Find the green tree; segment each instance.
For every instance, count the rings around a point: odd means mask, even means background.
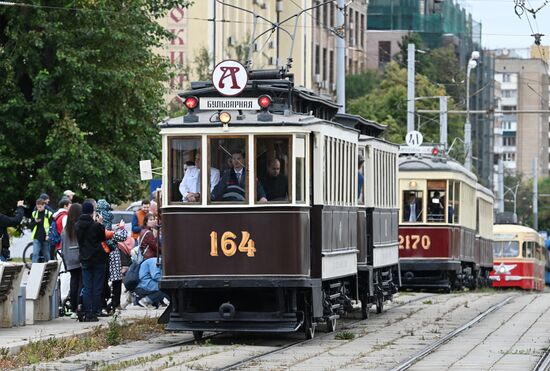
[[[346,105],[352,100],[368,94],[379,84],[382,79],[381,74],[377,71],[370,70],[364,73],[353,75],[347,75],[345,83],[346,91]]]
[[[406,134],[407,104],[407,71],[396,63],[392,62],[386,68],[380,84],[372,90],[370,94],[351,100],[347,108],[350,113],[357,114],[369,119],[379,122],[388,126],[385,135],[388,140],[397,143],[403,143]],[[420,120],[414,125],[423,133],[425,142],[439,142],[439,115],[419,115]],[[416,95],[428,97],[446,95],[444,87],[431,83],[424,75],[416,74]],[[462,122],[458,119],[449,117],[449,137],[451,141],[456,137],[462,137]],[[418,100],[415,109],[438,109],[440,101],[436,99]],[[451,98],[448,103],[449,110],[455,105]],[[453,153],[454,157],[458,153]]]
[[[48,7],[42,7],[43,2],[30,0],[36,7],[0,7],[0,154],[1,184],[0,207],[11,207],[17,198],[25,198],[28,202],[34,200],[40,192],[45,191],[55,198],[67,187],[77,191],[79,197],[104,197],[113,202],[138,196],[140,183],[138,162],[142,159],[155,159],[159,156],[160,144],[156,123],[165,115],[163,97],[169,69],[167,61],[155,53],[171,35],[155,21],[176,6],[184,7],[188,5],[187,0],[141,0],[57,1],[48,3]]]

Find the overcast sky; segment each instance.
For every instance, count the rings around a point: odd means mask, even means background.
[[[473,19],[482,23],[482,46],[487,49],[504,48],[528,48],[533,44],[534,38],[530,36],[533,33],[528,23],[526,14],[519,19],[514,10],[514,0],[459,0],[458,2],[472,14]],[[529,17],[534,33],[546,34],[541,39],[543,45],[550,45],[550,2],[536,13],[536,21]],[[545,3],[545,0],[525,0],[526,6],[536,9]]]

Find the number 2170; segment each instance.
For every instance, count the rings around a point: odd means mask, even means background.
[[[238,248],[239,253],[240,252],[246,253],[248,257],[254,257],[254,253],[256,252],[255,245],[254,241],[250,237],[250,233],[246,231],[242,231],[242,237],[240,242],[238,246],[236,241],[237,235],[229,231],[225,231],[222,235],[220,243],[221,247],[221,250],[225,256],[232,257],[236,252]],[[210,256],[218,256],[218,233],[214,231],[210,232],[211,244]]]

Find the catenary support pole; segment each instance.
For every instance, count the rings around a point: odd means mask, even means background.
[[[415,100],[415,44],[410,43],[412,44],[408,44],[407,76],[407,132],[413,131],[414,129]]]
[[[533,160],[533,205],[532,203],[533,211],[533,227],[537,232],[538,230],[538,159],[536,156]]]
[[[500,212],[504,212],[504,167],[502,158],[499,155],[498,164],[497,185],[497,195],[498,211]]]
[[[440,110],[440,144],[442,144],[446,150],[447,147],[447,141],[448,141],[447,137],[448,133],[447,110],[447,96],[441,96],[440,98],[439,96]]]
[[[338,0],[337,3],[336,20],[336,24],[342,35],[337,35],[336,40],[336,86],[337,102],[339,106],[338,113],[345,113],[345,67],[346,63],[345,56],[345,26],[344,22],[345,0]]]

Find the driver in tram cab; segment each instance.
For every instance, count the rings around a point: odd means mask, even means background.
[[[212,191],[211,196],[212,200],[217,201],[246,201],[246,177],[247,171],[244,166],[245,156],[241,150],[232,151],[231,160],[233,166],[234,167],[225,171],[221,179]],[[258,202],[263,203],[268,202],[263,188],[259,182],[257,182],[257,190]]]
[[[195,166],[189,166],[185,172],[184,178],[182,180],[179,187],[180,192],[183,198],[181,199],[185,202],[200,202],[201,176],[200,177],[201,166],[201,153],[197,152],[195,159]],[[212,166],[210,172],[210,180],[211,192],[220,179],[220,171]]]
[[[288,201],[288,179],[285,175],[281,174],[281,164],[279,159],[273,157],[268,163],[267,176],[261,180],[261,184],[264,188],[267,200],[272,201]]]
[[[416,198],[415,193],[410,193],[406,204],[404,210],[404,222],[420,222],[422,219],[421,215],[422,213],[422,207],[420,203]]]

